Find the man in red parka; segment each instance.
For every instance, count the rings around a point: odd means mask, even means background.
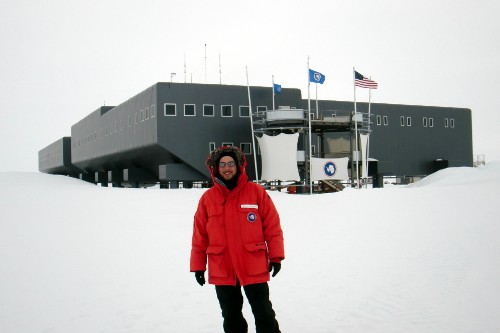
[[[222,146],[210,154],[206,162],[212,176],[214,186],[205,192],[200,199],[194,219],[194,225],[190,263],[190,271],[195,273],[196,281],[203,286],[205,282],[205,273],[208,257],[208,282],[215,285],[216,292],[222,311],[224,332],[229,333],[246,333],[248,329],[247,323],[242,314],[243,298],[241,291],[243,287],[255,318],[256,333],[280,333],[279,326],[270,300],[268,283],[271,271],[273,277],[279,272],[284,255],[284,241],[278,213],[271,199],[261,186],[249,181],[245,171],[246,159],[240,149],[232,146]]]

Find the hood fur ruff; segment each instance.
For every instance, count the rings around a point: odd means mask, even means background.
[[[205,163],[209,170],[213,178],[216,174],[217,168],[217,164],[221,156],[227,154],[236,156],[236,161],[238,165],[239,169],[241,173],[245,173],[246,161],[245,155],[243,153],[240,149],[234,146],[222,146],[217,149],[211,152],[208,157]]]

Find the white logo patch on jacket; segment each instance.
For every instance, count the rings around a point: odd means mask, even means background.
[[[255,209],[258,209],[258,205],[256,204],[242,204],[241,203],[240,208]]]

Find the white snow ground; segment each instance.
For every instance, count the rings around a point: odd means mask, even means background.
[[[286,256],[282,271],[270,282],[271,296],[283,333],[308,332],[500,332],[500,162],[492,162],[481,168],[452,168],[438,172],[413,185],[360,190],[348,189],[340,193],[308,196],[269,192],[280,212],[285,236]],[[193,215],[202,190],[119,189],[98,187],[71,178],[34,173],[0,173],[0,332],[10,333],[53,332],[67,333],[120,332],[221,332],[221,318],[213,286],[199,287],[188,268]],[[245,313],[252,333],[254,327],[249,305],[245,304]]]

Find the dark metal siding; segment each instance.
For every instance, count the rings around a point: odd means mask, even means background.
[[[252,143],[250,117],[239,117],[239,106],[248,106],[248,89],[244,86],[206,85],[200,84],[158,83],[115,107],[101,107],[74,125],[71,130],[73,139],[72,152],[73,164],[89,173],[98,171],[121,170],[131,168],[142,168],[159,179],[159,165],[183,164],[186,169],[185,175],[190,179],[198,172],[200,180],[210,178],[204,162],[209,152],[209,142],[214,142],[218,148],[223,142],[230,142],[239,147],[240,143]],[[252,106],[255,111],[258,105],[272,109],[272,89],[265,87],[251,87]],[[285,104],[291,106],[300,107],[301,101],[300,89],[283,89],[282,94],[276,96],[276,105]],[[164,103],[176,103],[176,116],[164,116]],[[233,109],[233,117],[221,117],[221,105],[231,105]],[[184,104],[195,104],[196,116],[184,116]],[[203,104],[214,105],[214,117],[203,117]],[[249,158],[247,171],[250,176],[254,177],[253,159]],[[179,178],[179,171],[174,175]]]
[[[372,121],[369,153],[371,157],[381,161],[392,161],[393,173],[398,176],[412,176],[427,175],[436,171],[435,161],[439,159],[447,160],[450,166],[472,166],[473,161],[472,138],[472,130],[471,109],[461,108],[425,106],[372,103],[371,107]],[[354,102],[320,101],[319,106],[320,112],[326,112],[326,110],[354,110]],[[357,112],[368,112],[368,103],[357,103]],[[454,119],[454,128],[445,128],[444,124],[445,118]],[[433,119],[433,128],[427,122],[427,127],[422,126],[424,117]],[[382,116],[382,125],[377,125],[377,115]],[[403,116],[405,121],[405,126],[401,126],[400,120]],[[411,117],[411,126],[407,126],[407,117]],[[388,120],[388,125],[383,124],[384,115]],[[307,100],[302,102],[307,105]],[[341,134],[335,134],[331,136],[337,136]]]
[[[155,101],[156,87],[153,86],[115,107],[101,107],[79,122],[72,126],[71,130],[73,141],[72,152],[73,164],[89,172],[138,167],[147,167],[147,163],[142,163],[141,156],[146,160],[146,156],[153,153],[157,148],[156,106]]]
[[[250,117],[239,117],[239,106],[248,106],[248,91],[246,86],[233,86],[194,84],[158,83],[158,126],[159,144],[174,155],[180,160],[208,178],[210,177],[204,162],[209,153],[209,143],[214,141],[217,148],[224,142],[230,142],[239,147],[241,143],[252,143]],[[266,106],[268,110],[272,108],[272,87],[250,87],[252,109],[256,110],[258,106]],[[281,94],[276,96],[275,101],[276,105],[285,105],[301,108],[301,94],[299,89],[283,89]],[[176,116],[163,116],[164,103],[176,103]],[[255,178],[253,155],[247,155],[247,172],[251,178]],[[184,116],[184,104],[194,104],[196,109],[196,116]],[[203,104],[214,105],[214,117],[203,117]],[[232,105],[232,117],[221,117],[221,105]]]
[[[79,171],[71,162],[71,137],[63,137],[46,147],[39,151],[39,171],[44,173],[57,174],[72,175],[76,175]]]
[[[439,159],[448,160],[451,166],[472,166],[473,153],[472,148],[472,132],[471,113],[469,109],[436,107],[408,106],[381,104],[372,105],[372,114],[377,115],[387,115],[389,122],[388,126],[376,125],[376,117],[372,127],[373,131],[370,140],[372,156],[377,159],[393,161],[395,175],[427,175],[436,171],[434,162]],[[454,119],[454,128],[444,128],[444,118]],[[433,118],[433,127],[429,126],[429,118]],[[427,118],[427,126],[424,127],[423,117]],[[401,116],[405,121],[405,126],[401,126]],[[408,118],[411,118],[411,126],[407,125]]]

